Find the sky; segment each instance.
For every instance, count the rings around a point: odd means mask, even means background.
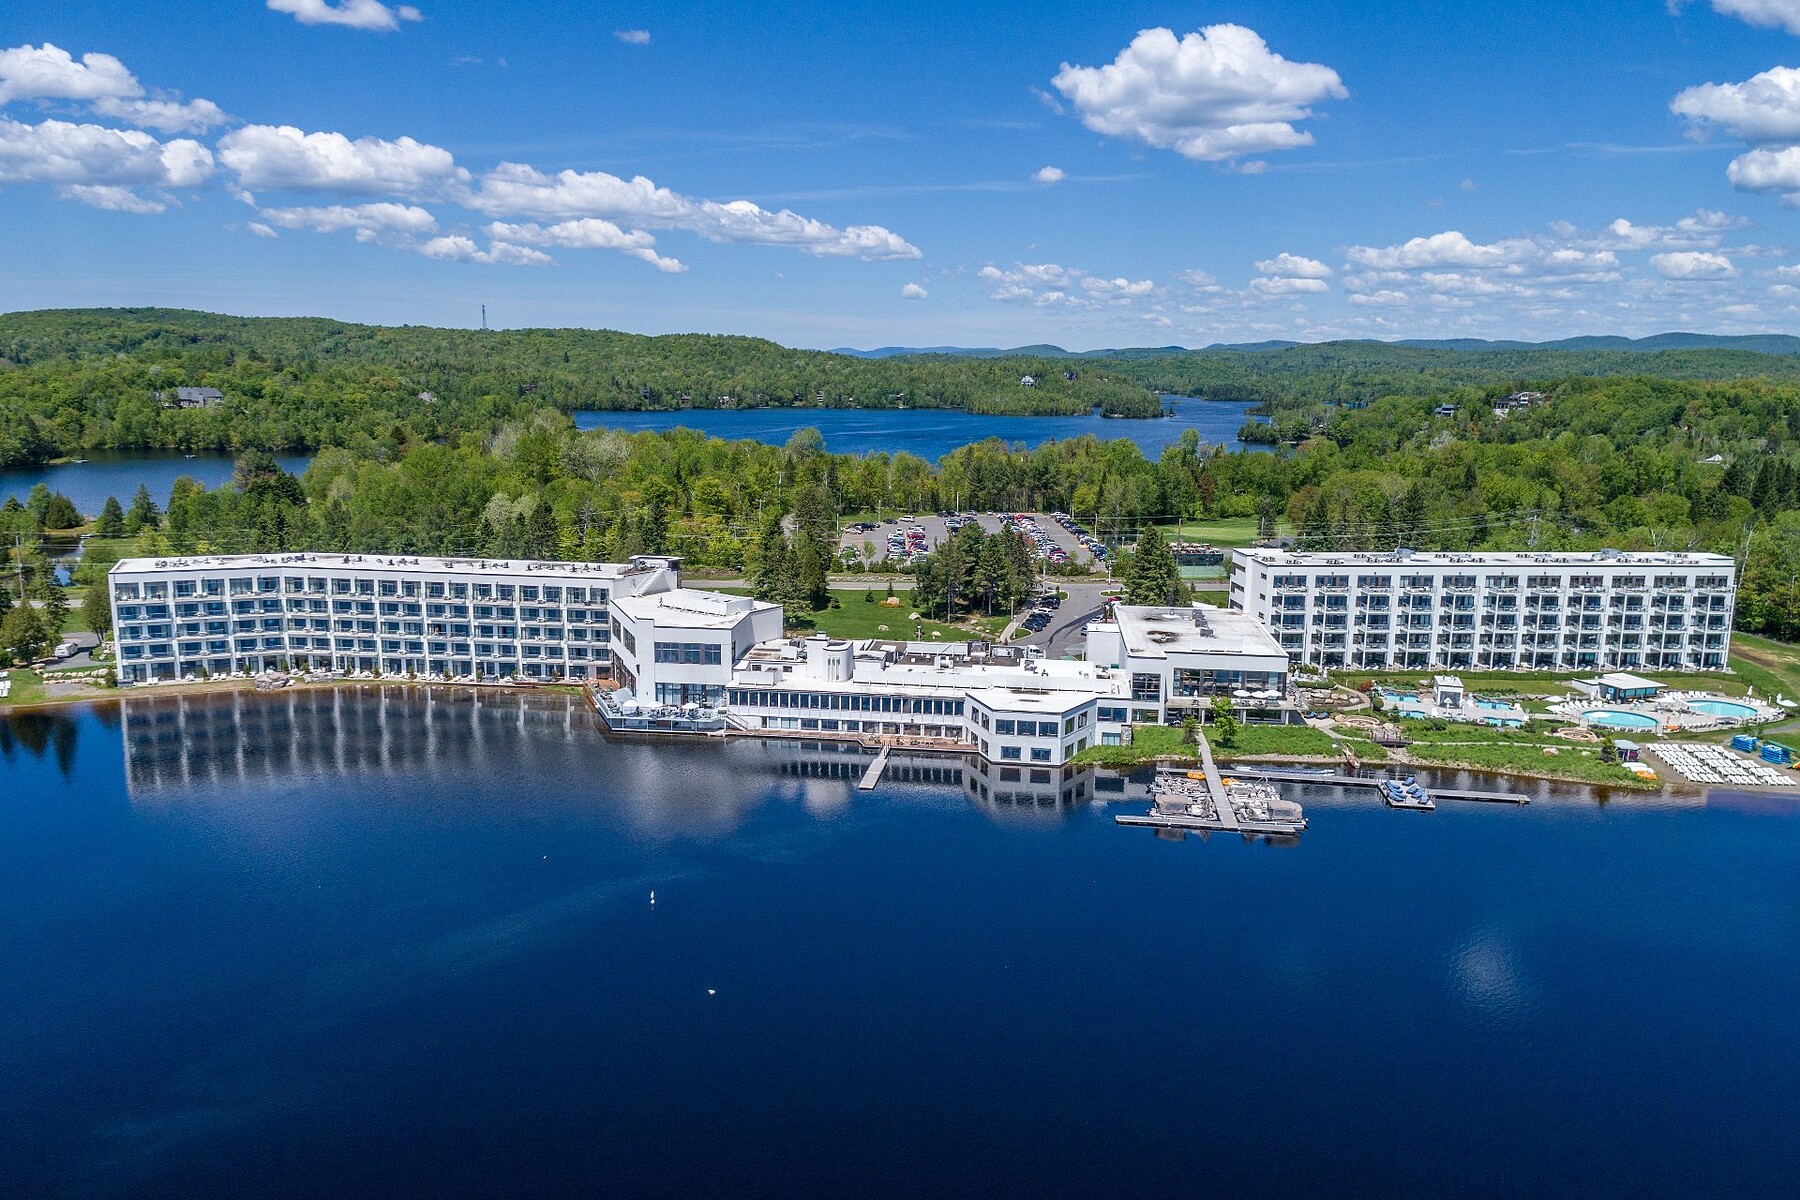
[[[750,334],[808,348],[1057,343],[1072,349],[1293,339],[1482,337],[1538,340],[1585,334],[1794,332],[1800,316],[1800,0],[1150,3],[627,4],[348,0],[48,0],[12,7],[0,27],[0,310],[162,304],[247,315],[315,315],[378,323],[477,326],[555,326]]]

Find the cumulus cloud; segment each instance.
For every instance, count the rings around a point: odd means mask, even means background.
[[[1324,279],[1304,277],[1282,277],[1260,276],[1250,281],[1249,287],[1252,292],[1267,296],[1279,296],[1324,293],[1329,291],[1329,285]]]
[[[373,137],[351,139],[336,131],[307,133],[293,126],[250,125],[230,132],[219,141],[219,160],[248,188],[307,191],[328,191],[356,195],[383,195],[413,198],[442,195],[468,179],[468,173],[456,165],[449,151],[404,136],[391,141]]]
[[[575,249],[611,249],[651,264],[664,273],[684,273],[688,268],[677,259],[662,256],[655,251],[655,238],[642,230],[626,231],[609,221],[596,218],[578,218],[550,225],[491,223],[486,231],[498,243],[544,245]]]
[[[1652,256],[1649,260],[1651,266],[1666,278],[1682,280],[1706,280],[1734,278],[1738,273],[1730,259],[1721,254],[1703,251],[1671,251]]]
[[[1329,278],[1333,273],[1330,267],[1318,260],[1283,252],[1271,259],[1261,260],[1254,263],[1257,270],[1265,275],[1296,278],[1319,279]]]
[[[628,180],[609,173],[566,170],[550,176],[524,164],[504,163],[484,176],[469,197],[469,205],[492,216],[595,217],[643,227],[685,230],[716,242],[789,246],[817,256],[854,257],[869,261],[920,258],[920,251],[900,236],[880,226],[862,225],[839,228],[783,209],[774,213],[746,200],[724,202],[696,199],[659,186],[641,175]]]
[[[369,31],[390,32],[397,30],[402,21],[415,22],[422,20],[421,11],[412,5],[389,6],[376,0],[294,0],[267,0],[268,10],[293,16],[299,23],[307,25],[330,25]]]
[[[103,98],[121,98],[142,95],[143,87],[118,58],[108,54],[87,53],[78,61],[68,52],[47,41],[41,46],[24,45],[0,50],[0,104],[23,99],[41,99],[91,101]]]
[[[903,299],[916,300],[922,300],[927,298],[927,289],[917,283],[908,282],[900,290],[900,295]]]
[[[265,223],[257,222],[250,222],[247,226],[248,230],[254,235],[261,238],[276,239],[280,236],[277,231]]]
[[[1637,224],[1626,218],[1617,218],[1600,231],[1585,231],[1568,222],[1553,222],[1550,227],[1557,236],[1577,248],[1625,251],[1657,249],[1709,248],[1718,245],[1725,233],[1749,226],[1747,219],[1713,210],[1700,209],[1670,225],[1651,225]]]
[[[196,141],[179,139],[164,143],[144,132],[50,119],[30,126],[0,116],[0,184],[35,182],[80,187],[107,186],[192,187],[204,182],[212,171],[212,152]]]
[[[1064,63],[1052,81],[1088,128],[1103,134],[1135,140],[1200,161],[1219,161],[1311,144],[1314,137],[1294,124],[1313,115],[1312,104],[1349,95],[1336,72],[1324,65],[1292,62],[1271,51],[1257,32],[1238,25],[1222,23],[1179,38],[1167,27],[1144,30],[1106,67],[1083,67]]]
[[[1712,10],[1724,15],[1737,17],[1752,25],[1767,28],[1780,28],[1792,34],[1800,35],[1800,0],[1711,0]],[[1671,10],[1677,9],[1685,4],[1687,0],[1671,0]]]
[[[1186,269],[1174,273],[1173,278],[1183,284],[1200,291],[1217,291],[1221,289],[1215,276],[1203,270],[1195,269]]]
[[[996,300],[1028,303],[1041,307],[1098,308],[1103,306],[1128,307],[1155,292],[1154,280],[1132,280],[1122,276],[1108,278],[1097,274],[1052,263],[1018,263],[1006,271],[991,265],[981,268],[976,278],[989,287],[991,297]]]
[[[615,31],[614,35],[616,39],[625,44],[640,46],[649,45],[652,39],[649,31],[642,29],[623,29]]]
[[[1673,112],[1701,126],[1715,126],[1733,137],[1752,142],[1788,141],[1800,139],[1800,68],[1776,66],[1739,83],[1707,84],[1690,87],[1676,95],[1669,106]]]
[[[1032,177],[1035,182],[1048,185],[1062,182],[1066,178],[1066,174],[1061,168],[1047,165],[1035,172]]]
[[[1374,269],[1397,270],[1450,266],[1496,266],[1508,261],[1509,251],[1501,245],[1484,245],[1475,243],[1464,234],[1453,230],[1427,236],[1415,237],[1400,245],[1383,247],[1351,246],[1346,255],[1353,264]]]
[[[143,99],[104,97],[93,102],[92,107],[97,114],[125,121],[130,124],[167,133],[201,133],[229,122],[231,118],[213,101],[202,99],[184,102],[178,99]]]
[[[269,225],[290,229],[327,233],[353,231],[358,240],[367,242],[401,240],[436,232],[437,220],[430,212],[420,207],[391,202],[379,202],[357,205],[258,208],[258,215]]]
[[[1727,179],[1739,190],[1757,193],[1780,193],[1784,204],[1800,206],[1800,145],[1776,149],[1756,149],[1734,159],[1727,168]]]
[[[482,250],[475,241],[465,235],[446,235],[432,239],[417,246],[421,254],[438,260],[487,264],[532,266],[553,265],[553,260],[547,255],[535,249],[502,242],[492,242],[487,250]]]

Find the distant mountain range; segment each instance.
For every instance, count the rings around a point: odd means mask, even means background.
[[[1785,334],[1713,335],[1684,332],[1671,332],[1634,339],[1620,336],[1579,336],[1544,342],[1472,339],[1406,339],[1388,342],[1362,338],[1362,344],[1476,353],[1496,351],[1547,350],[1647,352],[1694,349],[1726,349],[1776,355],[1800,355],[1800,337]],[[1073,352],[1054,345],[1042,344],[1012,348],[940,346],[922,347],[887,346],[868,350],[837,348],[833,353],[868,359],[928,355],[986,358],[1006,357],[1144,359],[1199,352],[1254,352],[1287,349],[1307,344],[1285,339],[1251,343],[1217,343],[1195,349],[1178,346],[1123,348]]]

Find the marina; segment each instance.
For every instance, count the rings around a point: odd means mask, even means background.
[[[1384,775],[1350,775],[1275,768],[1246,767],[1235,771],[1241,776],[1263,780],[1374,789],[1385,797],[1382,786],[1393,781],[1392,777]],[[1430,799],[1523,805],[1531,803],[1529,796],[1514,792],[1446,788],[1432,788],[1429,793]]]

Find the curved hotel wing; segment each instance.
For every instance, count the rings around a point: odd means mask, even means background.
[[[516,561],[329,554],[277,554],[120,560],[109,575],[121,684],[243,672],[316,669],[463,678],[585,679],[608,675],[611,667],[611,604],[620,598],[674,588],[680,559],[644,556],[623,564]]]

